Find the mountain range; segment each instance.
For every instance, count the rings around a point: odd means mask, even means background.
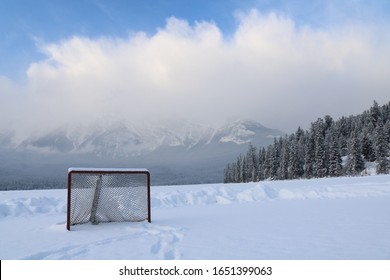
[[[77,125],[58,129],[37,135],[32,135],[16,141],[13,132],[0,133],[0,155],[3,159],[0,163],[0,188],[11,182],[19,186],[19,181],[30,184],[35,180],[44,180],[48,185],[50,181],[66,186],[66,168],[78,166],[93,167],[146,167],[152,172],[152,184],[177,184],[222,182],[224,166],[239,154],[246,151],[249,143],[259,146],[263,146],[273,143],[273,138],[283,135],[281,131],[268,128],[255,121],[249,120],[236,120],[219,126],[201,125],[186,121],[135,124],[124,120],[106,120],[87,125]]]

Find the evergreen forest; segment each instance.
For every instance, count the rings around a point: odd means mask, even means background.
[[[360,114],[347,117],[342,117],[337,120],[328,115],[311,123],[310,128],[306,130],[299,128],[292,134],[274,138],[274,143],[266,147],[256,147],[250,143],[246,154],[239,155],[235,161],[228,164],[224,170],[224,183],[230,183],[253,182],[267,180],[277,180],[347,176],[356,176],[368,174],[366,166],[375,166],[375,174],[388,174],[390,167],[389,160],[390,138],[390,102],[381,106],[374,100],[372,107]]]

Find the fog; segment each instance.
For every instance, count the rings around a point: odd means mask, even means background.
[[[20,139],[30,134],[48,131],[65,125],[82,123],[87,124],[106,118],[130,119],[138,122],[177,118],[189,119],[200,122],[215,123],[234,118],[251,118],[269,127],[291,132],[299,126],[306,126],[317,118],[328,114],[334,117],[360,113],[372,105],[373,100],[383,103],[390,100],[390,26],[354,24],[350,23],[326,28],[297,25],[292,18],[275,13],[263,14],[256,10],[245,13],[238,13],[236,30],[231,34],[226,36],[214,22],[191,22],[173,17],[167,19],[166,24],[152,34],[133,32],[124,38],[108,37],[91,38],[76,36],[55,42],[37,42],[37,47],[45,55],[45,59],[32,62],[26,72],[26,81],[22,83],[13,81],[5,77],[0,77],[0,131],[14,130]]]

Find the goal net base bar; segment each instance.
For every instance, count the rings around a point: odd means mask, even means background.
[[[68,189],[67,212],[67,229],[69,230],[72,225],[88,223],[97,224],[101,222],[127,222],[142,221],[147,220],[150,224],[151,220],[150,185],[150,172],[146,169],[116,168],[68,168]]]

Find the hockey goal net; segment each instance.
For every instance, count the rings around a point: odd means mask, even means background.
[[[150,190],[150,174],[148,170],[144,169],[110,169],[70,168],[68,171],[68,194],[67,217],[67,229],[69,230],[72,225],[88,223],[97,224],[103,222],[120,222],[151,221]]]

